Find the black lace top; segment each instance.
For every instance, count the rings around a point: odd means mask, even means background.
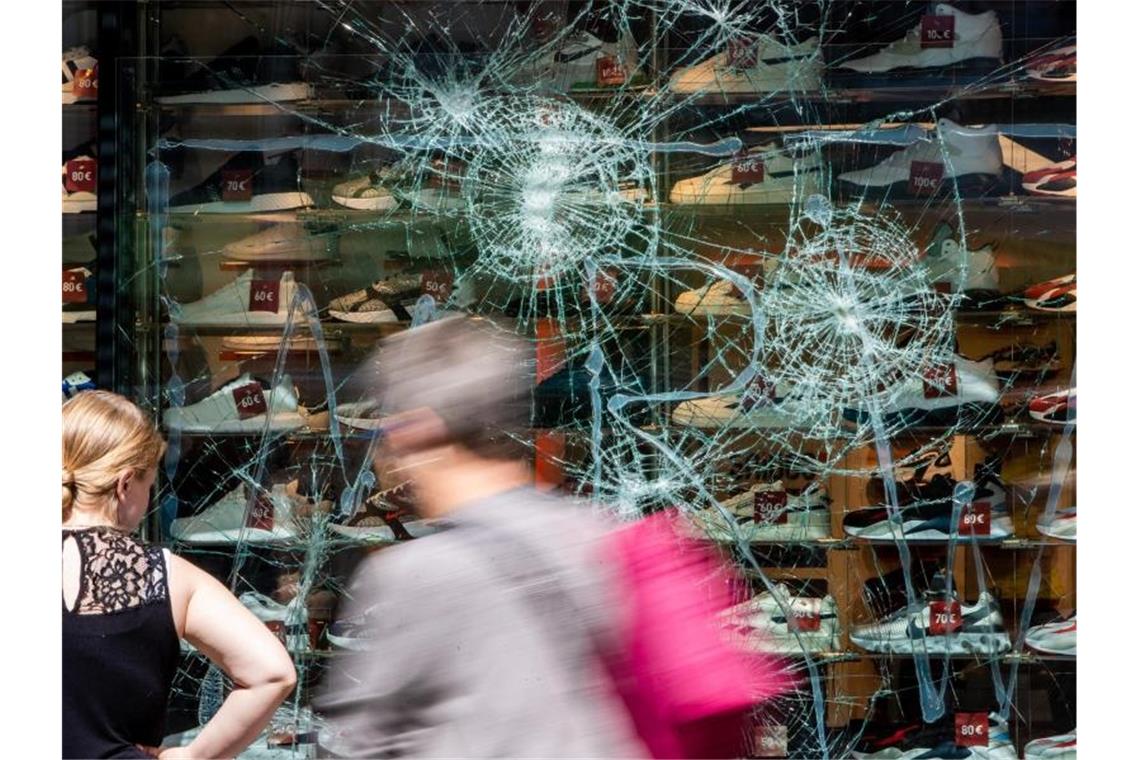
[[[109,528],[63,530],[63,551],[77,551],[79,559],[79,590],[74,600],[64,599],[62,668],[63,690],[63,756],[67,758],[147,757],[135,745],[161,745],[169,692],[179,659],[179,642],[171,611],[166,563],[161,548],[148,546],[128,534]]]

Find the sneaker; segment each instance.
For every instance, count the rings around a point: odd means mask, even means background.
[[[1032,57],[1025,65],[1025,72],[1027,76],[1033,79],[1050,82],[1077,82],[1077,67],[1076,44],[1057,48],[1051,51]]]
[[[1077,760],[1077,741],[1075,731],[1072,733],[1040,738],[1027,743],[1024,749],[1024,760]]]
[[[963,246],[953,226],[946,222],[940,222],[936,227],[926,247],[922,262],[928,273],[930,284],[937,291],[964,295],[963,305],[981,308],[993,304],[1002,298],[999,289],[998,273],[992,245],[988,244],[973,250]]]
[[[1030,399],[1028,411],[1031,418],[1038,421],[1056,425],[1063,425],[1076,422],[1076,403],[1077,393],[1076,388],[1053,392]]]
[[[1077,192],[1077,158],[1073,157],[1044,168],[1029,172],[1023,175],[1022,182],[1022,187],[1031,194],[1036,195],[1076,198]]]
[[[87,153],[80,152],[73,155],[66,156],[62,168],[62,211],[66,214],[89,212],[95,211],[97,207],[97,161]]]
[[[819,54],[819,41],[816,36],[801,43],[785,44],[766,34],[755,39],[730,42],[727,50],[701,62],[673,73],[668,84],[668,89],[678,94],[712,93],[734,94],[761,93],[788,90],[818,90],[823,62]]]
[[[804,597],[793,597],[785,584],[775,584],[773,594],[766,591],[721,613],[721,619],[742,645],[752,650],[780,654],[815,653],[838,650],[840,630],[836,603],[830,595],[822,598]]]
[[[722,279],[697,289],[681,293],[674,302],[674,309],[677,313],[695,316],[748,316],[751,312],[751,307],[735,283],[727,279]],[[779,264],[779,259],[773,256],[761,258],[754,266],[742,266],[739,273],[755,281],[765,279]]]
[[[261,279],[255,278],[253,269],[247,269],[231,282],[199,300],[183,304],[173,302],[169,304],[171,322],[186,326],[231,325],[240,327],[282,325],[288,321],[296,289],[296,284],[293,273],[288,271],[281,273],[278,279]],[[306,315],[301,307],[293,315],[294,323],[303,323]]]
[[[360,543],[390,543],[410,540],[437,532],[445,527],[444,521],[435,519],[417,519],[411,508],[410,484],[403,483],[395,487],[377,491],[362,502],[355,512],[343,524],[330,524],[330,529],[344,538]]]
[[[378,280],[366,288],[334,298],[327,307],[330,316],[338,320],[355,323],[379,323],[405,321],[411,321],[410,307],[422,292],[422,277],[418,274],[399,274],[382,280]]]
[[[167,44],[159,82],[161,93],[156,99],[158,103],[168,105],[199,104],[251,104],[288,102],[307,99],[312,96],[312,88],[301,80],[298,57],[295,51],[286,48],[264,49],[254,37],[247,37],[211,61],[189,60],[179,55],[177,39]]]
[[[949,605],[944,601],[944,594],[940,591],[927,593],[924,601],[920,601],[913,609],[902,607],[879,622],[851,627],[850,638],[852,643],[869,652],[910,655],[922,652],[933,654],[997,654],[1009,651],[1011,646],[1008,634],[1004,629],[1001,613],[997,603],[988,592],[982,592],[974,605],[962,604],[952,593]]]
[[[173,213],[198,214],[205,213],[234,214],[249,214],[297,209],[314,205],[311,197],[301,190],[297,160],[293,152],[270,155],[260,152],[248,151],[233,155],[215,171],[202,181],[170,198],[168,212]]]
[[[292,382],[286,374],[267,394],[265,384],[247,373],[226,384],[201,401],[184,407],[167,408],[163,414],[164,425],[170,431],[214,433],[257,433],[263,430],[286,431],[302,427],[305,423]]]
[[[65,50],[62,55],[62,104],[66,105],[74,103],[80,100],[91,100],[97,96],[97,61],[86,47],[81,46]]]
[[[1019,343],[999,348],[976,361],[989,360],[993,362],[995,372],[1000,380],[1011,382],[1023,376],[1031,376],[1038,380],[1044,380],[1053,377],[1060,369],[1060,362],[1056,340],[1043,346],[1029,345]]]
[[[701,428],[794,428],[810,418],[796,401],[786,398],[790,389],[783,388],[769,389],[760,384],[756,389],[741,393],[717,394],[685,401],[673,409],[671,416],[672,422],[678,425]]]
[[[954,480],[944,475],[935,475],[928,484],[913,481],[901,484],[898,493],[900,503],[894,520],[886,507],[875,507],[853,511],[844,516],[844,530],[847,535],[866,541],[947,541],[955,534],[960,541],[1000,541],[1013,535],[1013,523],[1007,507],[1008,488],[1000,476],[1000,460],[976,465],[973,480],[975,488],[972,502],[961,509],[957,526],[952,522]]]
[[[1002,418],[999,383],[991,361],[974,362],[955,354],[951,362],[925,370],[922,375],[909,378],[880,394],[878,399],[884,423],[890,428],[921,426],[954,426],[967,427],[994,422]],[[862,423],[870,417],[865,406],[843,409],[844,418]]]
[[[304,652],[309,650],[311,645],[308,622],[307,606],[298,598],[294,598],[289,604],[282,604],[271,598],[255,591],[251,591],[241,594],[239,601],[281,639],[289,652]]]
[[[96,385],[89,375],[82,371],[76,371],[64,378],[62,382],[62,398],[64,402],[83,391],[96,389]]]
[[[800,156],[773,143],[752,147],[745,153],[717,166],[705,174],[676,182],[670,192],[669,202],[678,205],[787,204],[795,198],[804,198],[819,191],[823,167],[818,150]]]
[[[305,225],[297,223],[285,223],[274,225],[254,234],[225,245],[221,251],[224,258],[248,262],[309,262],[331,259],[330,244],[331,240],[329,236],[312,234]]]
[[[385,185],[391,175],[389,171],[376,171],[347,180],[334,186],[332,192],[332,201],[347,208],[358,210],[383,211],[395,208],[398,202],[390,188]]]
[[[1051,291],[1055,291],[1076,283],[1076,273],[1055,278],[1026,287],[1018,297],[1027,302],[1038,299]]]
[[[326,631],[326,638],[333,647],[353,651],[367,651],[375,648],[380,644],[377,638],[378,626],[372,615],[373,610],[369,609],[357,615],[338,619],[332,623]]]
[[[721,501],[718,508],[703,509],[693,515],[695,523],[703,534],[713,541],[734,542],[739,539],[754,542],[810,541],[826,538],[830,535],[831,522],[828,497],[821,487],[812,487],[795,494],[785,489],[782,480],[771,483],[759,483]],[[730,515],[727,521],[722,510]]]
[[[850,755],[857,760],[898,760],[902,758],[916,758],[967,760],[1018,760],[1016,748],[1010,736],[1007,723],[997,713],[989,713],[987,723],[987,743],[970,746],[959,746],[955,736],[957,714],[947,713],[943,719],[931,724],[917,723],[864,734],[856,750]]]
[[[1077,541],[1077,511],[1075,506],[1070,508],[1056,510],[1051,520],[1046,521],[1043,517],[1036,525],[1037,531],[1042,535],[1064,541],[1073,542]]]
[[[466,205],[462,192],[461,182],[465,171],[465,165],[458,160],[437,158],[432,160],[426,168],[419,165],[406,166],[392,170],[391,191],[399,200],[415,210],[434,212],[452,211],[464,209]]]
[[[74,267],[63,270],[62,287],[62,323],[69,324],[96,320],[96,312],[93,301],[94,291],[94,281],[92,271],[86,267]]]
[[[342,425],[361,430],[379,430],[381,426],[380,403],[374,400],[352,402],[336,405],[336,418]]]
[[[933,16],[924,16],[921,22],[907,32],[905,36],[892,42],[883,49],[867,56],[838,63],[837,68],[867,74],[900,70],[941,69],[977,59],[990,59],[983,62],[987,67],[1002,60],[1002,32],[997,14],[992,11],[976,14],[966,13],[947,3],[940,3],[935,6]],[[943,42],[931,44],[933,35],[944,35]]]
[[[610,42],[604,41],[588,31],[577,31],[565,36],[558,48],[548,53],[532,67],[526,67],[526,73],[521,77],[527,84],[560,93],[576,90],[590,90],[630,85],[637,77],[638,51],[636,42],[628,33]]]
[[[1047,654],[1070,655],[1076,655],[1077,641],[1077,620],[1075,613],[1067,618],[1032,627],[1026,632],[1025,644],[1032,649]]]
[[[203,511],[190,517],[174,519],[170,527],[171,538],[179,542],[198,545],[247,543],[252,544],[275,544],[293,542],[299,535],[294,522],[294,514],[299,498],[296,492],[296,481],[288,484],[275,484],[268,491],[258,486],[251,510],[248,516],[246,511],[250,503],[247,486],[239,485]]]
[[[942,117],[924,139],[919,140],[889,156],[881,162],[869,168],[845,172],[838,177],[839,181],[861,188],[892,188],[900,185],[914,193],[937,191],[944,181],[970,177],[997,177],[1003,171],[1003,156],[996,128],[992,126],[966,127]]]

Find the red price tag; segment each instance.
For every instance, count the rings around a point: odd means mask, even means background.
[[[764,162],[760,156],[750,156],[745,154],[734,158],[732,164],[731,182],[735,184],[747,184],[762,183],[764,179]]]
[[[247,201],[251,199],[253,194],[253,170],[243,169],[245,170],[225,170],[221,171],[222,193],[222,200],[226,202]]]
[[[584,282],[582,290],[583,300],[589,300],[592,296],[599,304],[608,304],[612,302],[616,291],[617,281],[617,272],[598,270],[595,274],[592,282]]]
[[[991,534],[991,504],[979,504],[975,505],[964,505],[959,517],[958,533],[962,535],[987,536]]]
[[[748,69],[756,66],[758,51],[758,43],[754,40],[743,38],[737,38],[728,41],[726,60],[727,66],[732,69]]]
[[[743,411],[747,411],[758,405],[770,405],[776,400],[776,386],[758,374],[746,388],[741,398],[739,405]]]
[[[62,297],[63,303],[86,303],[88,300],[88,294],[86,288],[86,280],[85,273],[81,270],[68,270],[63,272],[62,279]]]
[[[280,280],[263,280],[255,279],[250,282],[249,305],[249,311],[270,312],[277,312],[279,308]]]
[[[558,20],[554,14],[548,13],[543,15],[537,15],[532,19],[531,26],[531,32],[532,36],[537,42],[542,43],[549,41],[554,35],[558,27]]]
[[[266,627],[275,635],[284,647],[286,644],[286,636],[285,625],[283,621],[275,620],[265,621]]]
[[[319,648],[322,636],[329,622],[323,620],[309,619],[308,624],[308,630],[310,642],[310,648],[315,649]]]
[[[766,524],[786,524],[788,520],[787,511],[787,492],[782,490],[763,490],[754,492],[754,522]]]
[[[432,296],[437,304],[442,304],[450,298],[453,288],[453,274],[446,270],[429,270],[421,274],[421,286],[423,294]]]
[[[925,15],[921,17],[920,42],[921,48],[953,48],[955,39],[955,17],[951,15]]]
[[[952,365],[940,365],[942,366],[931,367],[923,371],[923,394],[925,399],[934,399],[949,396],[955,396],[958,391],[958,382],[956,368]]]
[[[89,69],[81,69],[76,72],[72,82],[72,94],[79,100],[88,100],[97,99],[98,93],[98,66],[97,65]]]
[[[942,181],[944,170],[943,164],[939,162],[912,161],[910,166],[909,189],[912,195],[930,195],[937,191]]]
[[[96,192],[97,165],[94,159],[85,158],[68,161],[65,167],[65,187],[70,192]]]
[[[955,745],[960,747],[981,746],[989,746],[989,719],[987,713],[980,713],[955,713]]]
[[[232,393],[238,413],[239,419],[243,420],[267,413],[267,405],[260,384],[253,382],[233,389]]]
[[[930,606],[929,628],[932,635],[944,635],[958,631],[962,626],[961,604],[957,600],[947,603],[943,601],[931,601]]]
[[[790,602],[788,612],[788,626],[790,631],[809,632],[816,632],[820,630],[821,620],[821,600],[817,599],[796,598]]]
[[[604,56],[596,60],[596,82],[598,86],[603,87],[619,85],[625,84],[626,76],[624,68],[619,60],[616,56]]]
[[[259,492],[255,498],[246,519],[246,527],[253,529],[272,531],[274,524],[274,506],[271,499],[265,494]]]

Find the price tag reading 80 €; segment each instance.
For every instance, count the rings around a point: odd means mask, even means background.
[[[89,69],[81,69],[76,72],[72,82],[72,94],[79,100],[93,100],[98,98],[98,64]]]
[[[763,158],[759,155],[740,154],[733,158],[731,166],[731,182],[735,184],[752,184],[764,182],[765,171]]]
[[[88,298],[85,275],[82,270],[65,270],[62,276],[62,299],[64,303],[86,303]]]
[[[274,526],[274,506],[272,501],[265,493],[259,492],[255,497],[252,505],[247,515],[246,527],[254,529],[272,531]]]
[[[232,393],[240,420],[244,420],[267,413],[267,406],[262,389],[259,383],[250,383],[233,389]]]
[[[925,399],[934,399],[942,397],[954,397],[958,392],[958,379],[955,365],[945,364],[928,368],[923,371],[923,394]]]
[[[65,187],[70,192],[95,192],[97,180],[97,165],[95,159],[84,158],[80,159],[73,159],[67,162],[65,168]]]
[[[959,747],[985,746],[989,745],[989,721],[988,714],[983,712],[975,713],[955,713],[955,745]]]

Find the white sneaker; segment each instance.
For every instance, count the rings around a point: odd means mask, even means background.
[[[1011,644],[1008,634],[1004,629],[999,606],[988,592],[982,592],[974,605],[960,604],[961,624],[957,631],[946,632],[945,621],[938,609],[932,609],[932,605],[943,601],[940,595],[929,594],[926,600],[911,611],[904,607],[892,613],[879,622],[853,627],[850,633],[851,642],[870,652],[912,655],[924,651],[930,654],[998,654],[1011,650]]]
[[[557,92],[566,92],[577,89],[594,89],[613,86],[629,85],[637,75],[638,52],[636,42],[628,33],[615,43],[605,42],[588,32],[583,31],[569,34],[561,46],[550,53],[533,68],[527,67],[526,84],[538,83]]]
[[[890,43],[887,47],[868,56],[839,63],[838,68],[864,73],[880,73],[902,68],[916,69],[939,68],[974,59],[1002,59],[1002,32],[997,14],[992,11],[976,14],[968,14],[946,3],[935,5],[934,16],[953,17],[953,38],[949,47],[923,47],[923,22],[909,30],[903,38]]]
[[[326,236],[314,235],[307,231],[302,223],[286,223],[275,225],[224,246],[222,251],[224,258],[253,262],[276,261],[316,261],[330,258],[330,239]]]
[[[830,595],[822,598],[792,597],[786,586],[777,583],[774,595],[766,591],[747,601],[723,612],[722,619],[739,638],[739,643],[752,650],[781,654],[814,653],[838,650],[840,629],[836,603]]]
[[[774,398],[753,392],[710,395],[706,397],[684,401],[674,408],[671,417],[674,424],[702,428],[794,428],[810,418],[796,402],[787,399],[787,389],[778,388]]]
[[[187,432],[237,432],[256,433],[267,428],[271,431],[282,431],[295,429],[305,425],[291,379],[286,374],[267,395],[260,382],[246,373],[228,383],[203,400],[185,407],[175,407],[164,410],[163,419],[166,429]]]
[[[819,39],[814,37],[802,43],[786,45],[767,35],[762,35],[751,45],[741,44],[694,65],[675,72],[670,78],[669,89],[679,94],[689,94],[702,92],[732,94],[769,92],[779,90],[818,90],[820,83],[820,76],[823,64],[819,54]]]
[[[267,325],[283,325],[287,322],[296,287],[293,272],[282,272],[280,279],[256,280],[251,269],[243,272],[233,281],[198,301],[182,304],[173,303],[170,307],[171,320],[178,324],[192,326],[217,325],[250,326]],[[300,324],[304,323],[305,315],[301,309],[294,314],[294,322]]]
[[[750,148],[745,155],[719,165],[703,175],[678,181],[672,188],[669,198],[672,204],[785,204],[797,197],[802,198],[819,191],[822,165],[818,151],[813,151],[804,156],[797,156],[773,143]]]
[[[1025,745],[1024,756],[1025,760],[1077,760],[1077,740],[1075,730],[1073,733],[1039,738],[1029,742]]]
[[[1076,507],[1056,510],[1052,519],[1047,522],[1043,519],[1036,524],[1037,531],[1042,535],[1065,541],[1075,542],[1077,538],[1077,512]]]
[[[992,244],[973,250],[963,247],[952,226],[942,221],[935,229],[922,263],[927,269],[930,281],[936,290],[956,293],[964,291],[986,291],[995,292],[999,290],[998,274]]]
[[[332,201],[349,209],[377,211],[394,209],[398,202],[391,190],[383,184],[389,175],[385,172],[372,172],[336,184],[332,191]]]
[[[891,155],[877,165],[864,169],[846,172],[838,176],[840,181],[864,187],[886,187],[903,182],[910,182],[914,163],[940,165],[942,180],[974,175],[1000,175],[1003,167],[1003,156],[995,126],[965,127],[944,118],[938,121],[936,127],[928,133],[927,139],[917,141]]]
[[[976,417],[980,418],[1000,413],[1000,385],[991,359],[975,362],[955,354],[952,362],[943,367],[934,368],[921,375],[909,378],[877,396],[884,420],[890,425],[952,424]],[[849,419],[864,420],[869,414],[866,405],[844,410],[844,416]]]
[[[81,72],[95,70],[98,61],[92,56],[87,48],[81,46],[65,50],[62,55],[62,104],[65,105],[74,103],[81,99],[90,99],[94,98],[94,93],[76,92],[77,86],[82,86],[83,78],[79,76]]]
[[[274,484],[268,494],[259,488],[250,515],[245,515],[249,500],[245,485],[238,486],[199,514],[174,520],[170,528],[171,537],[177,541],[189,544],[231,544],[240,542],[252,544],[285,543],[298,538],[293,519],[296,484],[290,484]]]
[[[787,492],[782,481],[770,483],[756,483],[741,493],[723,500],[719,505],[731,518],[727,521],[719,508],[704,509],[694,514],[694,519],[701,530],[710,539],[721,542],[734,542],[739,538],[752,542],[811,541],[829,537],[831,522],[826,493],[820,488],[812,488],[802,493],[792,494]]]
[[[271,598],[253,590],[240,595],[239,601],[281,639],[289,652],[302,652],[310,650],[310,638],[308,628],[308,611],[303,599],[296,596],[289,604],[282,604]]]
[[[370,401],[351,402],[343,404],[336,404],[336,418],[342,425],[361,430],[378,430],[381,426],[380,408],[378,402]]]
[[[1070,655],[1076,655],[1077,641],[1077,620],[1075,612],[1071,617],[1032,627],[1026,632],[1025,645],[1037,651],[1049,654]]]

